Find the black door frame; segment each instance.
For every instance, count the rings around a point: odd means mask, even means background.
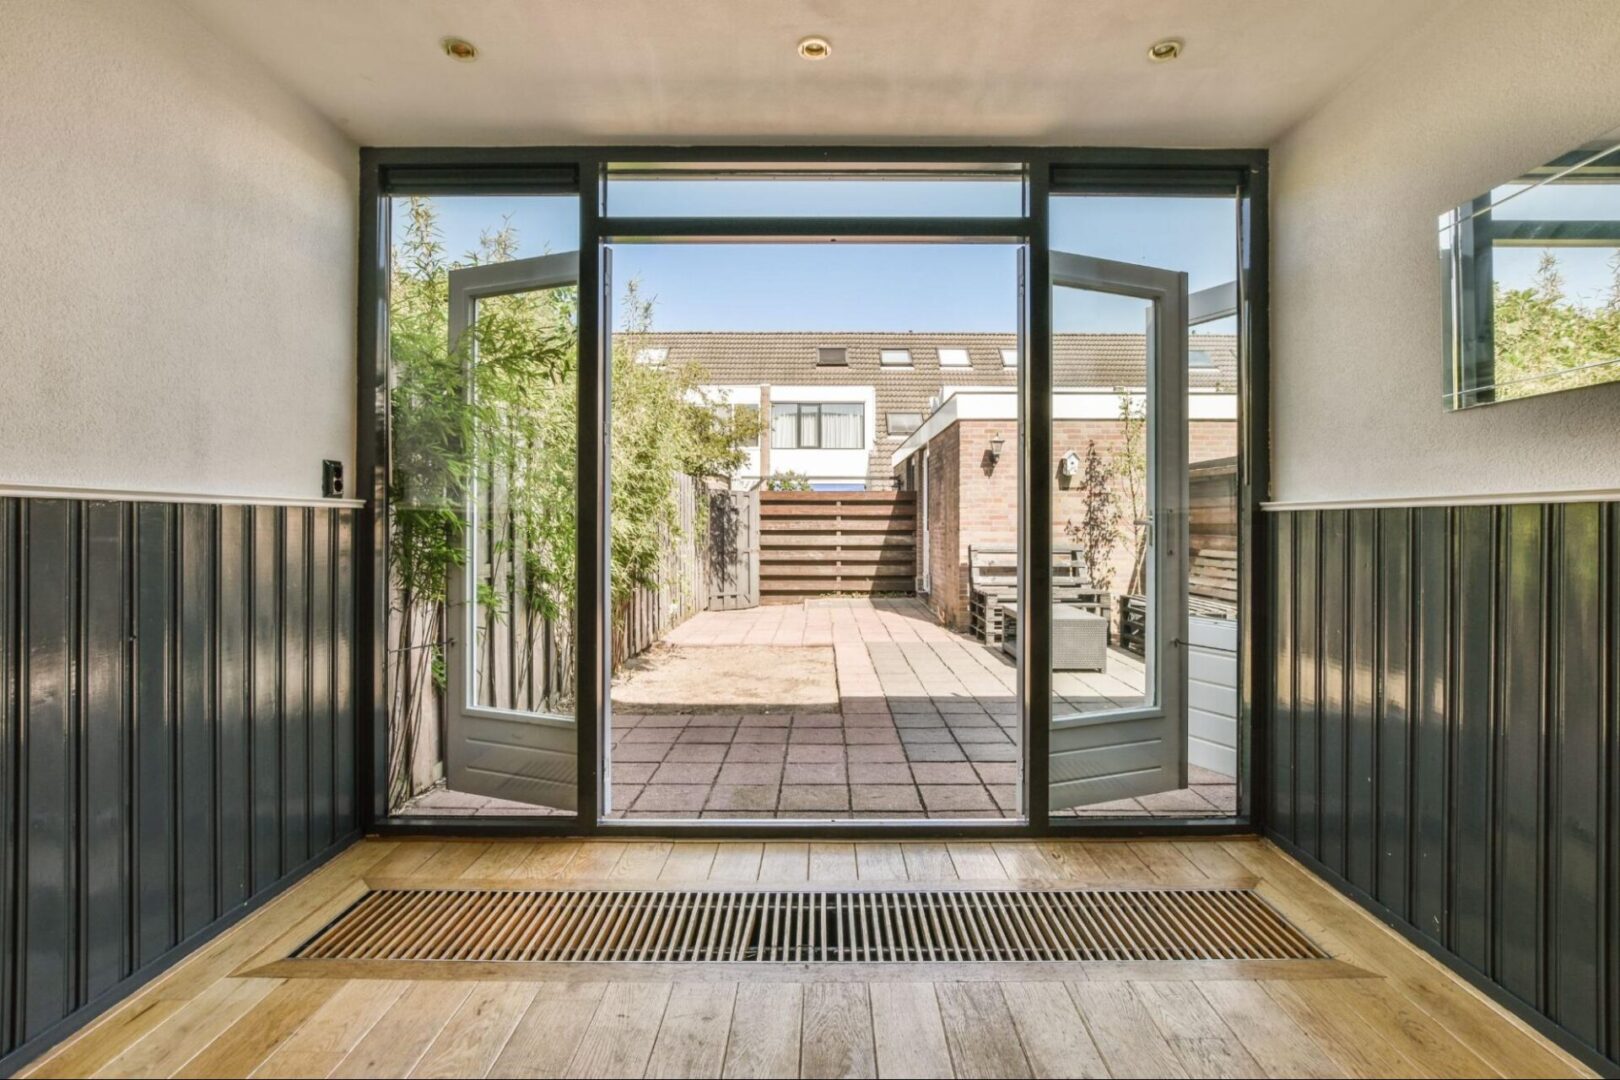
[[[1256,712],[1269,682],[1265,535],[1258,508],[1269,489],[1269,293],[1268,162],[1265,150],[1182,150],[1143,148],[905,147],[611,147],[363,148],[360,160],[360,265],[358,298],[357,485],[367,503],[355,550],[358,617],[356,657],[357,737],[370,753],[357,753],[364,829],[377,834],[454,836],[669,836],[739,839],[998,838],[1223,835],[1257,833],[1264,821],[1265,718]],[[401,195],[579,195],[579,437],[578,522],[579,559],[576,711],[580,717],[599,717],[608,694],[607,530],[605,501],[607,409],[602,251],[613,238],[657,239],[997,241],[1027,245],[1020,321],[1026,358],[1019,375],[1028,462],[1051,459],[1051,356],[1050,197],[1070,193],[1235,195],[1239,302],[1239,537],[1243,590],[1240,596],[1238,816],[1231,818],[1053,819],[1048,816],[1048,727],[1026,703],[1050,700],[1050,639],[1031,633],[1020,679],[1027,819],[1019,822],[726,822],[690,825],[598,820],[602,724],[579,742],[579,815],[535,818],[390,817],[387,812],[387,306],[390,198]],[[601,181],[609,164],[727,165],[751,166],[976,165],[1021,168],[1027,181],[1025,214],[1011,218],[613,218],[604,214]],[[1051,531],[1029,525],[1050,512],[1051,470],[1021,468],[1025,547],[1022,594],[1030,598],[1030,625],[1044,625],[1050,616]]]

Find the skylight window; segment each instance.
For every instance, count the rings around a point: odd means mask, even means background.
[[[881,367],[912,367],[912,360],[910,350],[906,349],[881,349],[879,354]]]
[[[1193,369],[1213,369],[1217,366],[1209,353],[1201,350],[1195,350],[1188,353],[1188,368]]]
[[[848,366],[847,351],[845,347],[819,347],[817,351],[817,366]]]
[[[1000,350],[1001,354],[1002,362],[1004,368],[1016,368],[1018,364],[1018,350],[1015,348],[1004,348]]]
[[[638,350],[635,355],[636,362],[653,366],[663,366],[667,361],[670,350],[668,347],[647,347]]]
[[[964,348],[939,348],[938,353],[940,367],[971,367],[971,362],[968,350]]]

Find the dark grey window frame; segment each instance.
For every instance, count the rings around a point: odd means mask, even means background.
[[[792,408],[795,412],[795,442],[790,446],[776,444],[773,433],[772,449],[795,450],[868,450],[865,439],[865,402],[840,402],[836,401],[814,402],[772,402],[772,432],[777,411]],[[861,428],[861,444],[854,446],[829,447],[825,445],[822,436],[823,427],[821,417],[827,405],[853,405],[859,409]],[[803,438],[806,411],[814,408],[816,437],[814,443],[807,444]]]
[[[1269,491],[1268,156],[1265,150],[1181,150],[1140,148],[898,147],[629,147],[365,148],[361,150],[357,413],[357,486],[367,503],[355,554],[359,616],[356,651],[361,803],[366,831],[396,835],[657,835],[669,831],[655,823],[603,823],[596,813],[544,818],[391,818],[386,807],[387,732],[387,294],[391,198],[400,195],[580,194],[579,410],[578,513],[580,627],[577,645],[580,806],[596,808],[607,685],[606,524],[607,318],[603,297],[606,243],[635,241],[876,242],[997,242],[1023,245],[1021,327],[1028,363],[1018,366],[1025,460],[1049,460],[1051,450],[1051,291],[1048,198],[1061,193],[1236,196],[1239,209],[1234,239],[1239,265],[1240,340],[1239,515],[1245,588],[1240,602],[1239,812],[1236,818],[1051,820],[1047,812],[1050,651],[1042,635],[1031,635],[1019,676],[1027,806],[1023,822],[838,824],[748,822],[682,826],[682,835],[696,837],[893,838],[898,826],[910,837],[973,837],[1213,835],[1260,831],[1265,819],[1266,726],[1255,712],[1269,681],[1265,532],[1259,526],[1259,504]],[[738,164],[797,168],[959,164],[1023,168],[1027,180],[1024,214],[1009,218],[609,218],[601,212],[604,170],[617,163]],[[1050,477],[1046,469],[1024,469],[1020,481],[1026,556],[1022,584],[1034,626],[1050,615]]]

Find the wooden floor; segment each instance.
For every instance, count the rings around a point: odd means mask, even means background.
[[[359,844],[25,1072],[43,1076],[1240,1076],[1560,1076],[1590,1075],[1267,845],[1259,841],[802,843],[373,841]],[[653,977],[620,968],[478,972],[470,979],[427,964],[412,978],[365,978],[359,969],[292,979],[252,974],[283,956],[373,882],[802,882],[959,881],[1253,885],[1336,959],[1277,963],[1119,964],[873,969],[695,970]]]

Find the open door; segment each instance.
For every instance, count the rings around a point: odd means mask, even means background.
[[[1183,788],[1187,780],[1186,645],[1188,275],[1177,271],[1053,252],[1053,435],[1054,503],[1050,808],[1056,810]],[[1097,387],[1094,366],[1084,377],[1067,371],[1086,334],[1106,334],[1109,340],[1089,343],[1086,352],[1109,347],[1119,354],[1112,386]],[[1107,543],[1105,493],[1111,490],[1123,520],[1118,541]],[[1145,349],[1136,354],[1134,326],[1144,329]]]
[[[577,723],[574,713],[574,653],[573,507],[557,507],[558,518],[547,527],[547,551],[565,552],[566,572],[538,558],[532,508],[523,527],[515,510],[518,480],[510,461],[478,460],[465,484],[467,526],[461,538],[464,565],[451,576],[448,593],[446,762],[450,789],[561,810],[577,811]],[[477,398],[480,339],[522,331],[524,304],[574,304],[580,268],[577,251],[453,270],[449,275],[449,333],[452,350],[462,350],[465,394]],[[537,387],[537,409],[546,409],[550,392],[571,418],[578,370],[577,356],[572,356],[550,385]],[[573,470],[578,454],[573,435],[556,434],[557,446],[547,448],[557,468]],[[480,416],[481,423],[501,423],[507,418],[493,414]],[[571,432],[571,423],[560,423],[543,430]]]

